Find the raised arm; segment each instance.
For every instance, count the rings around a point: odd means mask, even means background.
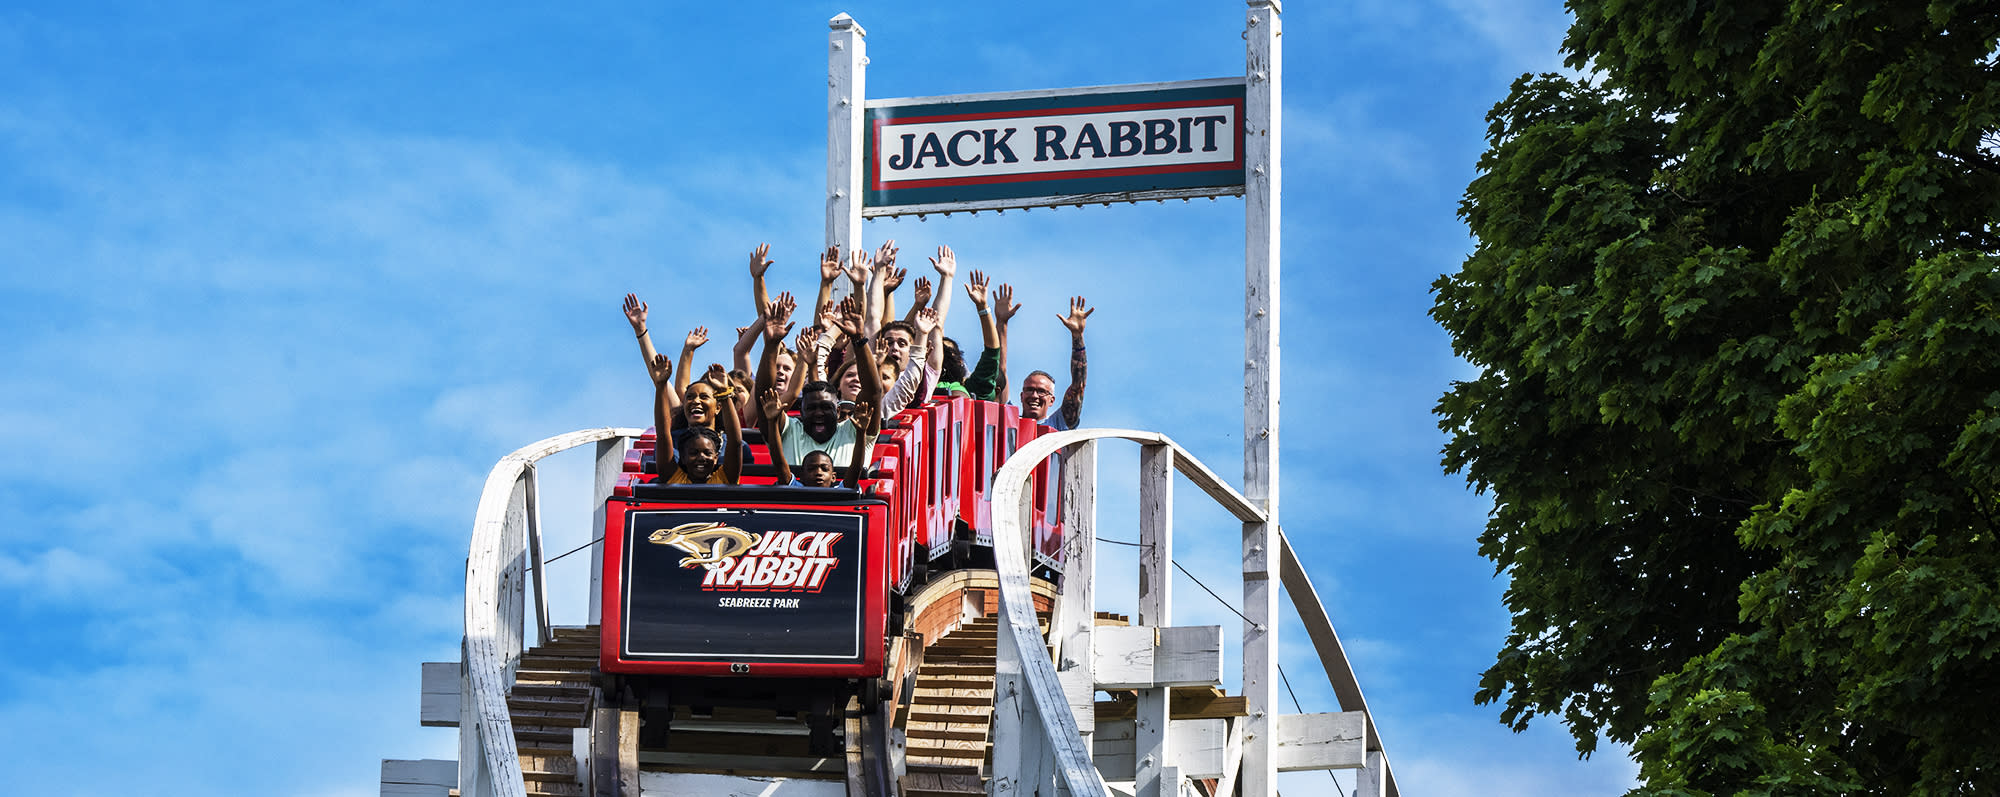
[[[676,395],[684,393],[693,371],[693,359],[695,351],[708,341],[708,331],[704,325],[690,331],[687,335],[678,359],[678,376],[675,383]]]
[[[722,460],[722,471],[725,483],[733,485],[740,483],[744,443],[742,439],[740,412],[732,406],[728,411],[720,411],[720,430],[724,436],[724,448]],[[737,393],[743,392],[738,388]]]
[[[759,392],[759,422],[770,458],[777,471],[777,486],[788,485],[794,480],[783,445],[781,430],[778,418],[784,414],[784,400],[776,390],[767,389]]]
[[[996,381],[995,400],[1004,404],[1009,400],[1008,361],[1008,325],[1012,317],[1021,309],[1021,305],[1012,303],[1013,290],[1010,285],[1002,284],[995,289],[995,303],[994,312],[998,330],[999,345],[998,372]]]
[[[821,333],[818,327],[810,326],[797,333],[793,355],[795,359],[794,377],[786,387],[784,398],[787,407],[798,399],[805,383],[822,380],[818,349]]]
[[[981,271],[975,270],[970,274],[966,287],[966,291],[978,314],[981,326],[983,347],[978,360],[964,381],[967,390],[974,398],[989,399],[995,396],[1000,342],[998,329],[988,305],[988,278]]]
[[[749,259],[749,268],[753,283],[754,312],[761,314],[763,308],[769,301],[766,285],[765,273],[774,262],[767,257],[770,246],[766,243],[760,243],[752,252]]]
[[[867,473],[869,469],[868,455],[872,448],[872,444],[880,433],[882,421],[881,414],[874,405],[859,401],[856,407],[855,416],[858,429],[851,459],[841,484],[851,489],[858,488],[858,483]]]
[[[826,316],[833,303],[832,295],[835,282],[843,273],[840,253],[837,247],[830,246],[822,253],[820,261],[820,271],[821,279],[816,300],[814,304],[815,315],[812,325],[828,329],[829,322]]]
[[[750,355],[761,332],[762,310],[757,317],[751,324],[737,328],[738,338],[732,350],[732,367],[746,371],[750,371]]]
[[[672,429],[668,421],[670,410],[668,406],[672,380],[667,377],[674,369],[665,355],[656,353],[650,366],[655,375],[654,425],[656,437],[655,456],[658,481],[663,483],[674,471],[677,466],[677,460],[674,453]]]
[[[764,349],[754,380],[754,390],[759,397],[772,388],[774,365],[777,351],[783,346],[783,339],[792,327],[789,318],[792,308],[778,301],[767,305],[761,324],[753,325],[764,337]],[[759,407],[761,416],[763,408],[760,402]],[[766,420],[776,421],[775,417]]]
[[[952,292],[957,266],[954,253],[948,246],[940,245],[935,256],[931,258],[931,263],[938,276],[939,297],[935,309],[935,318],[926,338],[928,347],[926,363],[931,372],[940,371],[942,367],[943,347],[942,342],[944,326],[952,303]]]
[[[1082,295],[1072,299],[1068,316],[1058,316],[1060,322],[1070,331],[1072,340],[1071,380],[1059,409],[1062,419],[1068,428],[1077,428],[1080,422],[1080,416],[1087,376],[1087,362],[1084,338],[1084,331],[1087,318],[1094,313],[1094,308],[1086,308],[1086,300]]]

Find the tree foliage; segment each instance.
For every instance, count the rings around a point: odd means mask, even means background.
[[[1445,466],[1495,498],[1481,548],[1507,577],[1512,629],[1476,694],[1518,730],[1536,716],[1560,716],[1587,755],[1603,737],[1633,745],[1649,793],[2000,793],[2000,316],[2000,6],[1988,0],[1689,3],[1571,0],[1577,18],[1564,45],[1569,65],[1593,77],[1524,76],[1490,114],[1489,146],[1461,209],[1478,242],[1460,272],[1438,280],[1433,315],[1481,375],[1455,385],[1439,402]]]

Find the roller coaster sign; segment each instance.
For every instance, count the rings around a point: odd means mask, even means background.
[[[869,101],[864,112],[863,216],[877,216],[962,209],[992,209],[1195,196],[1240,195],[1244,187],[1244,81],[1239,79]]]

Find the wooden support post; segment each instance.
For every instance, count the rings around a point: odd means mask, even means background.
[[[1173,570],[1172,511],[1174,449],[1164,445],[1147,445],[1142,448],[1140,470],[1140,532],[1137,630],[1158,630],[1171,625],[1171,590]],[[1176,797],[1176,784],[1169,783],[1164,775],[1171,747],[1168,697],[1170,689],[1155,682],[1148,688],[1137,689],[1135,794],[1139,797]]]
[[[991,775],[988,793],[994,795],[1013,795],[1019,793],[1021,772],[1027,760],[1028,736],[1038,736],[1043,732],[1030,709],[1031,699],[1026,693],[1022,669],[1022,658],[1025,654],[1015,642],[1006,628],[1001,628],[996,643],[994,706],[989,727],[991,742]]]
[[[1095,729],[1095,686],[1092,674],[1095,620],[1094,601],[1095,441],[1075,445],[1062,459],[1063,519],[1065,532],[1061,592],[1051,636],[1057,643],[1059,676],[1083,740],[1088,743]]]
[[[863,110],[865,95],[865,30],[848,14],[842,13],[829,20],[828,179],[826,205],[826,245],[838,247],[843,254],[861,244],[861,196],[863,172]]]
[[[1391,793],[1387,788],[1387,765],[1385,753],[1379,749],[1366,752],[1363,766],[1356,774],[1356,786],[1352,797],[1391,797]]]
[[[595,446],[595,472],[593,496],[593,524],[589,533],[594,541],[591,546],[591,558],[588,625],[601,625],[602,578],[604,549],[601,535],[605,534],[606,503],[611,496],[621,471],[625,454],[630,446],[630,439],[621,436],[598,441]]]
[[[589,776],[591,797],[622,797],[618,791],[619,777],[619,710],[614,707],[601,706],[592,710],[590,720],[591,741],[589,758],[586,766]]]
[[[533,595],[536,615],[537,645],[547,645],[553,641],[552,622],[549,614],[548,587],[539,509],[538,468],[531,462],[525,468],[523,478],[525,485],[525,508],[528,555],[528,562],[533,574]]]
[[[1276,794],[1275,727],[1280,587],[1272,579],[1278,546],[1279,502],[1280,297],[1281,7],[1278,0],[1248,0],[1246,40],[1245,170],[1246,225],[1244,495],[1264,511],[1265,521],[1243,524],[1244,635],[1243,688],[1249,710],[1245,725],[1241,785],[1245,797],[1272,797]]]

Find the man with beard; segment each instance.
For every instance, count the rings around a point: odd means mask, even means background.
[[[803,386],[798,400],[800,415],[795,419],[781,410],[770,418],[761,401],[757,405],[761,422],[777,429],[788,465],[800,466],[809,451],[826,451],[835,462],[848,461],[860,451],[861,461],[866,462],[873,441],[863,441],[861,431],[853,420],[840,420],[837,394],[833,385],[825,382],[813,382]],[[879,369],[868,347],[868,338],[862,332],[861,303],[850,296],[834,313],[833,322],[845,335],[861,381],[860,402],[872,407],[880,405],[883,393]],[[758,395],[772,388],[772,373],[777,352],[790,329],[789,310],[772,303],[768,308],[764,322],[765,349],[756,378]]]
[[[1050,412],[1054,397],[1052,376],[1043,371],[1033,371],[1022,383],[1020,400],[1022,417],[1033,419],[1043,426],[1059,431],[1074,429],[1080,425],[1080,413],[1086,381],[1087,366],[1084,339],[1085,322],[1095,309],[1087,309],[1084,296],[1073,297],[1069,314],[1057,317],[1070,332],[1072,340],[1071,383],[1065,391],[1062,403],[1055,414]]]

